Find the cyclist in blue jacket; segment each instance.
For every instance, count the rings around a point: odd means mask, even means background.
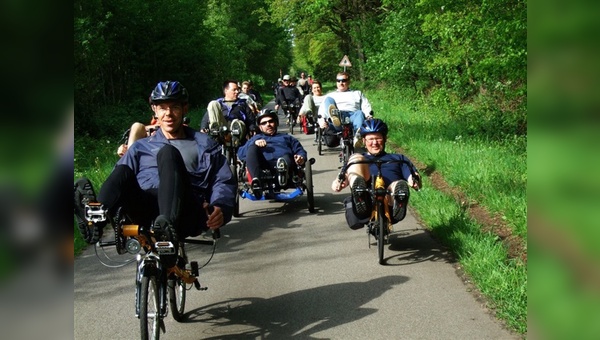
[[[98,202],[102,205],[108,216],[114,216],[120,206],[134,223],[153,225],[155,233],[160,239],[172,241],[177,248],[177,239],[200,235],[205,230],[219,228],[231,220],[237,188],[234,178],[219,145],[208,136],[183,125],[183,119],[188,110],[188,92],[178,81],[165,81],[157,84],[150,97],[151,107],[158,119],[161,128],[153,135],[136,141],[119,161],[102,186],[97,197],[90,181],[86,177],[75,182],[75,213],[80,231],[87,243],[96,243],[102,235],[102,231],[107,221],[92,222],[87,220],[84,205],[89,202]]]
[[[421,187],[421,181],[417,169],[407,157],[401,154],[385,153],[385,146],[388,130],[387,125],[380,119],[366,120],[358,131],[367,152],[360,154],[353,154],[347,163],[362,160],[379,160],[383,161],[398,160],[405,160],[409,163],[390,163],[381,165],[381,173],[388,190],[393,194],[393,199],[388,200],[394,204],[390,209],[392,213],[392,223],[396,223],[404,219],[409,199],[409,186],[418,191]],[[332,184],[332,190],[339,192],[344,188],[350,186],[351,190],[351,198],[345,199],[346,215],[349,226],[353,229],[362,228],[371,215],[373,204],[369,193],[363,190],[371,185],[371,173],[376,174],[378,170],[376,164],[354,164],[347,169],[345,178],[342,182],[336,178]],[[412,172],[417,176],[413,177]]]
[[[255,196],[261,196],[260,189],[262,186],[260,175],[263,169],[278,173],[278,183],[280,187],[285,188],[286,187],[295,167],[289,166],[295,163],[299,166],[303,165],[307,158],[307,153],[299,141],[291,135],[279,133],[277,131],[279,122],[277,112],[269,109],[262,109],[256,119],[257,124],[261,132],[252,137],[247,143],[238,150],[238,159],[246,161],[247,168],[252,178],[252,185]]]

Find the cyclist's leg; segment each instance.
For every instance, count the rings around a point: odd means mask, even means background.
[[[351,187],[357,176],[363,177],[367,183],[370,179],[370,172],[368,164],[352,164],[347,170],[349,184]],[[362,155],[357,153],[351,156],[348,163],[364,160],[366,158]]]
[[[213,128],[213,124],[218,124],[218,127],[226,126],[227,123],[222,111],[221,105],[218,101],[214,100],[210,102],[209,103],[207,107],[207,112],[209,119],[209,128]]]
[[[257,178],[261,175],[262,169],[270,169],[273,167],[267,161],[264,156],[260,147],[256,146],[254,143],[248,146],[246,157],[246,166],[252,178]]]
[[[127,146],[129,148],[136,140],[147,137],[147,133],[145,125],[141,123],[137,122],[131,125]]]
[[[135,221],[139,223],[148,223],[155,217],[158,212],[158,204],[156,198],[156,194],[149,191],[145,191],[140,187],[135,174],[132,169],[125,165],[117,165],[106,180],[102,186],[97,197],[98,202],[103,204],[104,208],[108,211],[110,215],[114,215],[119,207],[123,207],[129,216]]]
[[[334,99],[330,97],[326,97],[321,105],[325,110],[321,110],[323,118],[333,126],[334,126],[336,130],[341,131],[341,118],[338,111],[336,103]]]
[[[392,202],[391,212],[392,210],[392,223],[396,223],[404,219],[406,215],[407,210],[407,206],[409,201],[410,192],[408,184],[405,180],[401,179],[391,183],[388,187],[388,190],[393,193],[393,197],[388,196],[388,202]]]

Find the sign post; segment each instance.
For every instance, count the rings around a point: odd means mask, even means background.
[[[343,66],[344,68],[344,72],[346,72],[346,67],[352,67],[352,65],[347,55],[344,55],[344,56],[341,61],[340,60],[339,66]]]

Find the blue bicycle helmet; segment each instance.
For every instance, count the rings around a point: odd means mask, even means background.
[[[159,82],[154,89],[151,94],[149,100],[150,104],[156,104],[169,101],[179,102],[184,104],[188,102],[189,97],[188,93],[186,89],[182,84],[177,81],[167,81],[163,82]]]
[[[277,127],[279,124],[279,120],[277,112],[271,109],[264,108],[266,109],[262,109],[256,117],[256,124],[260,124],[261,120],[265,117],[270,117],[274,119]]]
[[[388,126],[380,119],[373,119],[369,120],[365,120],[359,131],[359,132],[362,138],[363,137],[368,134],[373,133],[380,133],[385,137],[387,136],[388,130]]]

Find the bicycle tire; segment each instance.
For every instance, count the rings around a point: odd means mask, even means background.
[[[321,156],[322,154],[322,147],[323,139],[322,141],[323,135],[323,130],[319,127],[317,127],[317,134],[318,151],[318,155]]]
[[[238,191],[239,187],[239,183],[238,172],[237,166],[234,164],[230,164],[230,169],[235,180],[236,184],[235,200],[233,214],[234,217],[238,217],[240,216],[239,211],[239,204],[240,204]]]
[[[184,317],[186,296],[186,284],[181,278],[177,278],[168,280],[167,285],[167,289],[169,300],[169,305],[172,315],[175,320],[179,322],[183,321]]]
[[[310,159],[306,162],[305,169],[305,175],[306,185],[307,199],[308,209],[310,213],[314,213],[315,211],[314,196],[314,191],[312,175],[312,164]]]
[[[139,317],[140,321],[141,339],[144,340],[158,340],[160,336],[160,314],[159,293],[157,279],[155,276],[143,276],[141,282],[140,309]]]
[[[382,265],[385,263],[384,258],[384,251],[386,222],[385,213],[383,208],[381,204],[378,204],[377,210],[377,226],[378,230],[377,233],[377,242],[378,254],[379,264]]]

